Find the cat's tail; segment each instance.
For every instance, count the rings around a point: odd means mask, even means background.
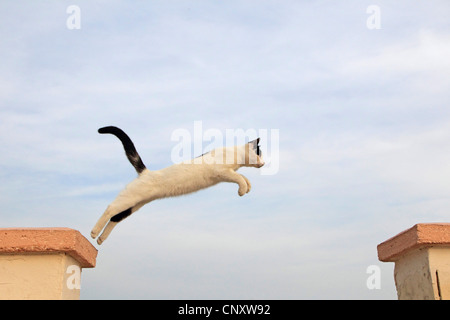
[[[144,164],[133,143],[126,133],[119,128],[112,126],[108,126],[98,129],[99,134],[106,134],[106,133],[115,135],[122,143],[127,157],[130,162],[133,166],[137,172],[139,174],[147,168]]]

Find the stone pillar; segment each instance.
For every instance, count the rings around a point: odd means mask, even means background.
[[[406,230],[378,245],[378,257],[381,262],[395,262],[394,275],[398,298],[400,300],[450,300],[450,223],[422,223],[414,225],[411,229]]]
[[[76,230],[65,228],[0,228],[0,300],[76,300],[80,299],[81,277],[81,269],[86,268],[91,268],[95,267],[97,251],[91,243]]]

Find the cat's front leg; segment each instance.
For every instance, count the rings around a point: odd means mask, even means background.
[[[249,180],[243,175],[240,175],[243,177],[247,184],[247,189],[246,193],[250,192],[251,188],[251,184]]]
[[[240,186],[238,192],[239,196],[243,196],[245,194],[249,191],[249,188],[247,183],[248,179],[247,179],[243,176],[237,173],[233,170],[228,170],[224,172],[222,172],[221,177],[223,181],[236,183]]]

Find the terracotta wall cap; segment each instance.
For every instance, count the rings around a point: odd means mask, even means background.
[[[24,254],[47,253],[55,253],[64,252],[70,255],[80,263],[81,267],[86,268],[91,268],[95,267],[98,250],[78,231],[68,228],[0,228],[0,254]]]
[[[377,247],[379,260],[385,262],[392,262],[397,260],[400,256],[413,249],[428,246],[450,246],[450,223],[420,223],[381,243]]]

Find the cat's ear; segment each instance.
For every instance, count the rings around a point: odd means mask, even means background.
[[[248,143],[256,153],[259,157],[261,154],[260,149],[258,143],[259,145],[260,138],[258,138]]]
[[[259,143],[260,139],[261,138],[258,138],[254,140],[249,142],[250,145],[255,149],[256,149]]]

